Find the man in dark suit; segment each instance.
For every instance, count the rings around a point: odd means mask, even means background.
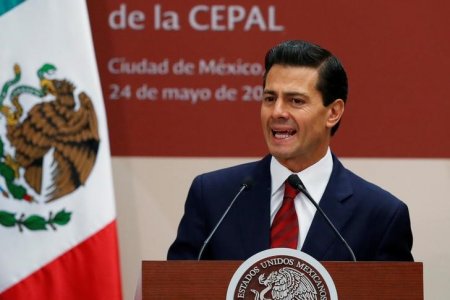
[[[219,220],[232,200],[244,183],[250,186],[242,192],[205,248],[202,259],[233,260],[242,260],[271,247],[271,228],[278,211],[284,202],[283,194],[287,178],[292,174],[297,174],[313,198],[320,206],[353,250],[357,260],[375,260],[412,261],[412,235],[408,209],[406,205],[391,194],[359,177],[345,168],[329,149],[330,140],[338,128],[344,109],[348,90],[346,73],[338,59],[327,50],[317,45],[302,41],[289,41],[280,44],[269,50],[265,57],[264,96],[261,107],[261,121],[264,135],[270,154],[261,160],[200,175],[193,182],[187,198],[184,215],[180,223],[176,239],[168,251],[168,259],[196,259],[205,240]],[[298,227],[295,232],[295,247],[319,260],[352,260],[351,254],[304,194],[300,193],[293,200]]]

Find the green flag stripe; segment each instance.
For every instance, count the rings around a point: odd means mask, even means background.
[[[26,0],[1,0],[0,3],[0,16],[12,9],[16,7],[18,5],[24,2]]]

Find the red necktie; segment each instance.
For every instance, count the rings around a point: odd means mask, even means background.
[[[293,187],[286,181],[285,184],[285,189],[282,206],[278,211],[276,215],[272,224],[271,231],[271,248],[276,248],[283,247],[288,248],[297,249],[298,244],[299,228],[298,220],[294,204],[294,199],[298,193],[298,190]]]

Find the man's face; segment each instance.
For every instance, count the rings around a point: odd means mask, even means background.
[[[266,77],[263,100],[261,108],[261,119],[264,136],[270,153],[282,164],[294,172],[298,172],[310,166],[322,158],[325,154],[329,145],[330,137],[330,130],[337,122],[343,113],[344,105],[343,100],[338,100],[326,107],[323,105],[321,93],[316,88],[318,73],[316,69],[307,67],[298,67],[278,65],[273,65]]]

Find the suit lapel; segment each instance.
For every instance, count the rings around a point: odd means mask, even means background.
[[[341,234],[344,226],[353,214],[356,205],[349,198],[353,192],[351,185],[347,177],[346,170],[333,154],[333,170],[329,182],[319,205]],[[323,216],[316,212],[302,248],[302,251],[307,253],[319,260],[325,259],[332,260],[334,258],[326,256],[331,247],[336,241],[340,242],[334,231],[326,222]]]
[[[270,242],[270,205],[271,185],[270,166],[271,156],[267,156],[257,164],[251,174],[254,182],[250,189],[243,194],[243,198],[239,205],[240,225],[242,237],[242,243],[246,257],[249,257],[258,252],[269,248]]]

